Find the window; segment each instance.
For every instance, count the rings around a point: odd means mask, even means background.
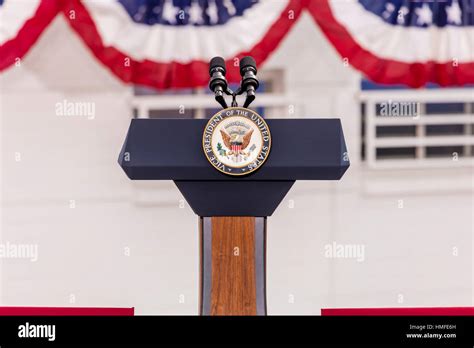
[[[474,147],[474,88],[455,88],[451,89],[429,88],[417,90],[412,89],[366,90],[360,94],[362,123],[361,132],[362,157],[370,168],[433,167],[451,167],[455,165],[469,165],[473,163]]]

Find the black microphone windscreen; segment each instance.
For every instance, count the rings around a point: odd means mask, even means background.
[[[256,63],[253,57],[249,56],[244,56],[240,61],[240,69],[242,73],[242,69],[246,68],[247,67],[252,67],[256,70],[257,70]]]
[[[211,70],[217,67],[224,69],[224,75],[226,71],[226,69],[225,60],[221,57],[218,56],[211,59],[209,69],[211,73]]]

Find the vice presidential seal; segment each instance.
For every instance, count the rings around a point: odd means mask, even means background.
[[[205,155],[211,164],[218,170],[226,174],[233,175],[244,175],[252,172],[258,169],[267,160],[271,146],[271,135],[268,126],[262,117],[252,110],[244,108],[235,107],[221,110],[211,118],[204,129],[203,140],[203,147]]]

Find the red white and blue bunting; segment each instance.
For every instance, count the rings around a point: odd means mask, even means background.
[[[474,0],[225,0],[0,0],[0,72],[24,56],[36,41],[41,33],[58,13],[62,13],[69,23],[100,62],[124,82],[149,86],[162,89],[202,86],[208,83],[208,61],[214,56],[222,56],[227,60],[229,81],[239,81],[238,58],[251,54],[260,66],[277,47],[304,10],[309,11],[343,59],[375,82],[394,84],[402,83],[414,87],[422,86],[429,82],[445,85],[459,85],[474,83]],[[307,38],[306,44],[311,46],[311,38]]]
[[[343,58],[354,67],[376,82],[390,84],[402,83],[414,87],[420,87],[431,81],[444,86],[451,85],[461,85],[474,82],[474,0],[427,0],[423,1],[401,0],[319,0],[309,2],[308,9],[332,44]]]

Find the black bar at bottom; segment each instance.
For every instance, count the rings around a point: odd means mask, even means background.
[[[474,317],[336,317],[323,317],[315,316],[293,317],[278,316],[272,317],[207,317],[189,316],[185,317],[171,316],[137,316],[135,317],[0,317],[0,344],[2,348],[17,344],[24,345],[78,344],[121,344],[178,343],[206,344],[233,343],[247,343],[250,338],[253,343],[264,344],[287,343],[291,344],[308,343],[351,344],[401,344],[434,346],[440,344],[451,347],[456,346],[471,346],[474,342]],[[54,325],[54,341],[47,337],[19,337],[19,328],[27,323],[30,328],[34,325]]]

